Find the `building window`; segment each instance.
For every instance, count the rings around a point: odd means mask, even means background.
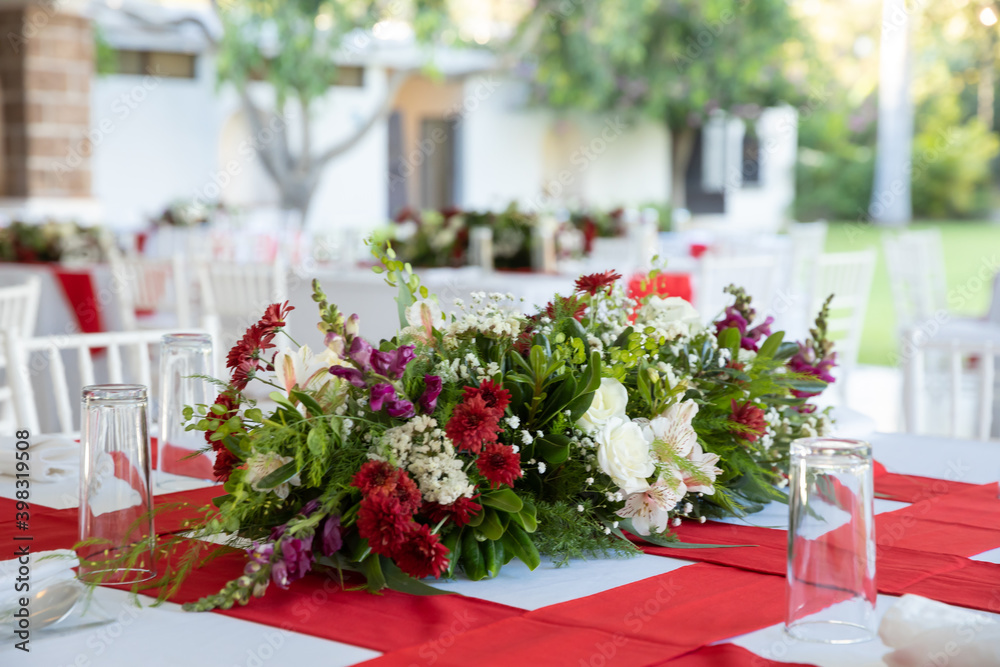
[[[364,87],[364,68],[355,66],[338,66],[333,71],[331,77],[330,85],[334,86],[349,87]],[[252,68],[249,75],[251,80],[260,81],[266,80],[267,76],[267,64],[259,67]]]
[[[760,185],[760,141],[755,129],[752,125],[748,125],[746,131],[743,136],[742,157],[742,182],[744,186],[751,185]]]
[[[129,75],[145,75],[149,74],[162,77],[181,78],[195,78],[196,54],[155,51],[127,50],[118,50],[116,53],[117,65],[114,73]]]

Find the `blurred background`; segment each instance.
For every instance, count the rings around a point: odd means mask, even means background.
[[[656,289],[693,299],[708,319],[724,306],[708,298],[728,282],[753,283],[763,266],[776,266],[756,293],[760,311],[801,337],[827,285],[846,293],[843,367],[858,373],[837,400],[865,410],[884,431],[899,428],[917,407],[906,395],[915,334],[934,341],[999,342],[1000,305],[992,305],[994,276],[1000,268],[1000,172],[996,90],[1000,5],[984,0],[421,0],[22,1],[0,0],[0,253],[7,275],[24,275],[25,265],[52,262],[77,269],[141,259],[171,260],[172,271],[200,278],[191,288],[196,307],[220,309],[227,298],[205,294],[214,281],[195,262],[278,263],[291,270],[290,294],[322,272],[348,281],[327,290],[334,299],[368,299],[345,276],[365,261],[364,238],[393,239],[404,258],[426,269],[472,267],[484,286],[517,287],[517,272],[536,271],[549,294],[581,270],[665,268],[671,278]],[[73,317],[82,330],[134,326],[134,314],[154,310],[135,292],[118,312],[101,294],[110,279],[97,267],[88,293],[61,268],[51,288],[69,315],[43,315],[38,333],[60,332]],[[460,293],[470,274],[426,274],[446,296]],[[104,304],[104,322],[84,322],[80,300]],[[961,359],[959,376],[983,369],[975,350]],[[150,302],[173,289],[162,275]],[[853,285],[836,271],[862,278]]]

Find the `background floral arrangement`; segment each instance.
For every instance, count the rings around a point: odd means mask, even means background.
[[[489,226],[493,231],[494,264],[497,268],[516,270],[531,268],[535,240],[534,231],[543,221],[537,213],[519,210],[515,204],[500,213],[471,211],[452,208],[419,213],[411,209],[405,209],[396,217],[394,227],[390,231],[398,257],[416,266],[462,266],[467,265],[470,229],[480,226]],[[543,222],[554,225],[557,255],[561,258],[579,258],[590,253],[594,238],[624,234],[624,209],[617,209],[607,214],[592,212],[571,214],[567,220],[557,223],[554,218]]]
[[[71,260],[100,261],[105,258],[107,245],[113,242],[110,233],[102,227],[85,227],[76,223],[50,221],[38,224],[14,221],[0,229],[0,261],[19,262],[57,262]]]
[[[396,337],[375,347],[363,338],[357,316],[345,317],[314,283],[323,351],[315,354],[308,346],[278,347],[289,305],[273,304],[230,352],[227,361],[232,374],[214,404],[188,407],[189,428],[204,431],[226,492],[193,528],[195,538],[228,534],[230,544],[247,550],[246,571],[219,592],[188,607],[200,610],[246,602],[272,585],[286,587],[313,570],[342,578],[346,570],[360,573],[371,592],[387,587],[419,593],[435,592],[419,579],[463,574],[473,580],[494,576],[514,557],[535,569],[543,554],[564,561],[580,555],[636,553],[627,531],[653,543],[677,543],[669,529],[683,521],[744,514],[784,499],[788,445],[793,438],[824,432],[830,422],[807,401],[823,389],[834,354],[825,336],[825,310],[809,342],[794,345],[770,330],[771,319],[756,323],[750,301],[740,289],[729,288],[736,300],[720,321],[706,327],[688,301],[649,295],[636,305],[613,272],[580,277],[572,296],[556,296],[541,312],[525,317],[511,296],[477,294],[448,317],[389,247],[377,269],[399,290],[398,307],[403,327]],[[180,567],[169,572],[164,583],[178,584],[208,546],[179,537],[166,538],[161,549],[186,551]],[[275,409],[266,414],[243,394],[250,381],[271,385]]]

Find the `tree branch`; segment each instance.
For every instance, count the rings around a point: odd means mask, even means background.
[[[115,10],[148,28],[153,28],[158,30],[162,30],[187,24],[192,24],[199,28],[204,37],[213,48],[218,47],[219,41],[202,19],[196,16],[189,15],[167,21],[157,21],[149,19],[138,13],[123,6]]]
[[[402,85],[414,70],[410,69],[395,70],[388,82],[384,96],[382,100],[364,123],[353,131],[351,136],[336,144],[315,158],[313,162],[314,168],[321,169],[332,159],[346,152],[356,145],[374,125],[387,117],[390,112],[396,96]],[[308,151],[308,146],[303,148]]]
[[[254,147],[261,158],[264,168],[281,189],[287,178],[288,168],[287,160],[280,158],[276,148],[281,148],[283,156],[287,157],[287,138],[284,131],[271,133],[272,139],[268,142],[259,141],[265,129],[262,118],[262,113],[255,104],[249,94],[246,84],[242,86],[236,85],[251,132],[251,136],[258,139],[254,143]],[[275,146],[276,142],[280,142],[280,146]],[[282,135],[279,140],[278,134]]]

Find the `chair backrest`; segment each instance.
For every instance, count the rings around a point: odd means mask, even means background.
[[[793,292],[807,301],[811,301],[814,287],[816,265],[814,260],[824,252],[828,228],[828,224],[824,221],[803,223],[794,223],[789,226],[788,233],[790,244],[790,259],[789,276]]]
[[[996,370],[1000,360],[1000,326],[994,339],[964,340],[953,338],[932,337],[920,329],[911,329],[904,332],[902,349],[904,428],[907,433],[926,433],[931,427],[944,428],[945,433],[934,433],[951,437],[973,437],[980,440],[988,440],[994,432]],[[948,391],[947,401],[940,396],[930,397],[935,401],[931,410],[928,393],[931,389]],[[963,428],[971,423],[971,428]]]
[[[191,300],[187,273],[183,256],[178,253],[169,259],[155,259],[139,257],[122,257],[114,253],[111,257],[111,264],[116,285],[122,286],[119,301],[121,311],[120,315],[125,329],[134,330],[138,328],[137,312],[174,312],[178,327],[185,328],[191,326]]]
[[[25,337],[14,331],[4,333],[4,348],[9,360],[7,375],[13,395],[17,425],[34,433],[43,433],[36,397],[38,391],[52,390],[46,397],[46,406],[54,406],[59,434],[79,434],[78,418],[74,418],[82,387],[97,383],[122,383],[127,381],[145,385],[155,392],[152,359],[157,352],[163,335],[178,332],[174,330],[152,330],[31,337]],[[217,345],[218,327],[210,320],[210,327],[203,329],[185,329],[186,332],[211,334],[216,343],[214,353],[216,368],[220,367],[220,352]],[[77,355],[76,374],[68,375],[63,352],[68,356]],[[106,367],[99,379],[94,355],[96,350],[103,350],[101,360]],[[50,383],[44,387],[40,384],[47,375]]]
[[[23,284],[5,287],[0,287],[0,331],[14,330],[23,336],[29,336],[33,334],[36,324],[40,295],[41,280],[36,276],[30,276]]]
[[[829,295],[833,294],[828,321],[828,335],[835,341],[839,366],[851,368],[856,364],[878,253],[873,249],[864,251],[820,254],[815,260],[815,279],[810,316],[814,316]]]
[[[937,312],[947,308],[947,288],[942,244],[940,232],[935,229],[921,230],[907,230],[894,235],[883,235],[883,242],[894,303],[896,307],[897,325],[900,331],[908,329],[919,323],[935,316]]]
[[[722,291],[731,284],[744,288],[747,293],[753,297],[753,306],[760,316],[764,316],[771,306],[774,295],[779,268],[777,258],[772,255],[751,255],[718,257],[710,253],[701,257],[699,279],[696,292],[697,307],[702,317],[707,320],[716,318],[733,299]]]
[[[263,308],[272,303],[286,301],[288,292],[288,281],[286,267],[280,256],[275,262],[266,264],[259,263],[207,262],[199,264],[198,277],[205,312],[223,318],[244,317],[261,312]]]

